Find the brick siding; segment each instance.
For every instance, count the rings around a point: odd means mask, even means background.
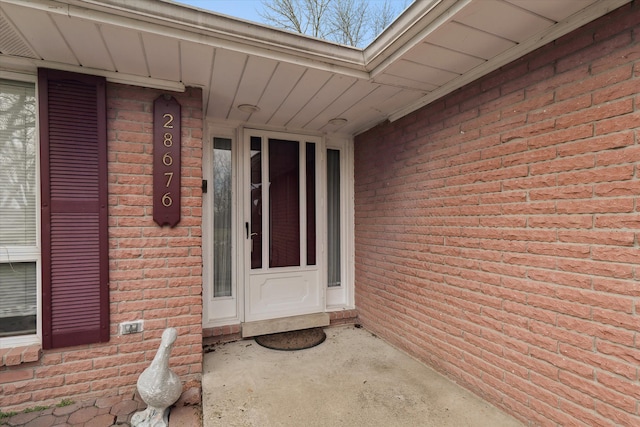
[[[393,123],[385,123],[355,138],[355,182],[356,306],[363,325],[529,425],[640,425],[640,117],[640,4],[636,1]]]
[[[153,101],[163,93],[156,90],[113,84],[109,84],[107,92],[108,114],[109,226],[110,296],[111,336],[109,343],[45,351],[38,361],[0,368],[0,408],[4,411],[56,403],[65,398],[79,400],[97,396],[120,395],[134,392],[139,374],[150,364],[160,343],[160,336],[166,327],[175,327],[179,335],[172,352],[170,366],[181,378],[185,389],[200,388],[202,364],[202,329],[201,322],[202,300],[201,218],[202,140],[202,98],[200,89],[187,89],[186,93],[172,94],[182,106],[182,203],[181,222],[174,228],[159,228],[152,220],[152,125]],[[144,320],[144,333],[119,336],[119,322]]]

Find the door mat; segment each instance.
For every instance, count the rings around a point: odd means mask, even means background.
[[[310,348],[318,345],[325,341],[326,335],[321,327],[308,329],[271,334],[254,337],[254,340],[260,345],[270,349],[286,351],[292,351]]]

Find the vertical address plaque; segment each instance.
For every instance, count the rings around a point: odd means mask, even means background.
[[[153,131],[153,219],[160,226],[168,225],[172,228],[179,223],[181,202],[180,188],[181,184],[180,168],[181,164],[181,107],[175,98],[168,95],[164,95],[157,98],[154,102]]]

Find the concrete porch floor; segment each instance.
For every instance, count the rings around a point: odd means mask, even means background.
[[[214,351],[204,355],[203,394],[203,423],[204,427],[223,426],[267,427],[272,426],[434,426],[522,427],[521,423],[363,329],[347,326],[325,329],[327,340],[315,348],[291,352],[275,351],[260,346],[252,339],[216,346]]]

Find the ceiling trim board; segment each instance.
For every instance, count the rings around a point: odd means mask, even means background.
[[[22,72],[30,74],[35,74],[38,68],[47,68],[105,77],[110,82],[143,87],[165,90],[173,92],[183,92],[187,89],[184,84],[177,82],[116,72],[108,71],[73,65],[63,64],[55,62],[42,60],[36,60],[27,58],[7,56],[3,55],[1,70],[8,72]]]

